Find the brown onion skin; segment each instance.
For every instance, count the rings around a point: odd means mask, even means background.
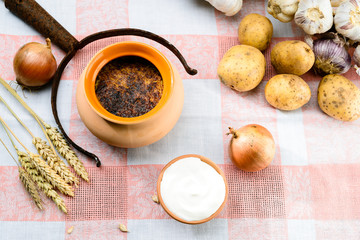
[[[51,80],[55,73],[57,66],[56,60],[52,54],[49,40],[47,45],[35,42],[31,42],[26,44],[19,49],[15,55],[13,63],[14,71],[16,75],[16,79],[19,84],[31,88],[36,87],[40,87],[46,84]]]
[[[233,135],[231,140],[229,149],[230,157],[235,166],[244,171],[250,172],[254,172],[259,171],[267,167],[271,162],[274,157],[275,153],[275,142],[273,137],[271,133],[264,127],[260,125],[254,124],[250,124],[235,130],[229,127],[230,133],[227,133]]]

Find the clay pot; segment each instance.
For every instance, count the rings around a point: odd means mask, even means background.
[[[227,201],[228,197],[228,184],[225,176],[223,172],[219,167],[219,166],[209,159],[203,156],[194,154],[186,154],[188,155],[183,155],[176,158],[169,162],[161,171],[157,181],[157,193],[159,201],[164,210],[166,211],[169,216],[178,221],[187,224],[201,224],[209,221],[216,217],[223,209]],[[216,212],[207,218],[201,220],[193,221],[187,221],[178,217],[167,208],[162,198],[161,191],[161,183],[164,173],[166,170],[168,168],[174,163],[184,158],[188,158],[190,157],[198,158],[202,161],[208,164],[216,170],[222,177],[224,181],[225,185],[225,198],[223,202]]]
[[[159,140],[167,134],[175,125],[180,116],[184,101],[184,93],[182,81],[178,72],[163,54],[153,47],[144,43],[128,41],[112,44],[101,50],[92,58],[83,72],[79,80],[76,95],[76,100],[79,114],[86,127],[97,137],[108,144],[119,147],[128,148],[135,148],[151,144]],[[137,56],[149,60],[159,71],[163,80],[163,94],[158,104],[151,110],[145,114],[137,117],[127,118],[120,117],[110,113],[102,107],[95,94],[95,85],[96,77],[102,67],[112,60],[124,56]]]

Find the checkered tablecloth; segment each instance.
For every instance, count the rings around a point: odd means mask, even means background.
[[[264,87],[268,79],[276,73],[269,62],[270,48],[264,53],[267,60],[266,75],[263,81],[255,90],[239,94],[220,83],[216,71],[220,59],[231,46],[238,44],[237,27],[241,19],[249,13],[258,13],[267,16],[275,26],[271,47],[280,41],[288,39],[303,39],[303,32],[293,23],[282,23],[271,17],[266,11],[267,0],[244,0],[244,5],[240,13],[233,17],[226,17],[202,0],[38,0],[40,4],[79,40],[92,33],[103,30],[128,27],[139,28],[159,34],[175,45],[183,54],[190,66],[199,70],[196,76],[188,76],[174,55],[163,47],[148,40],[136,37],[114,38],[100,41],[79,52],[64,72],[60,86],[58,100],[59,115],[69,136],[77,143],[100,157],[103,165],[98,169],[91,161],[79,153],[90,175],[91,183],[81,182],[74,198],[64,197],[69,212],[66,216],[49,200],[45,198],[46,210],[40,212],[31,201],[18,178],[17,167],[4,148],[0,145],[0,239],[97,239],[175,240],[192,239],[220,240],[225,239],[356,240],[360,239],[360,121],[342,122],[325,115],[318,107],[316,93],[320,78],[310,72],[303,76],[312,89],[312,97],[309,103],[299,110],[288,112],[276,110],[267,103],[264,96]],[[122,149],[109,146],[93,136],[81,121],[76,108],[75,92],[79,76],[91,56],[98,50],[110,43],[128,39],[149,43],[162,51],[180,72],[185,87],[185,100],[182,114],[174,129],[163,139],[149,146],[133,149]],[[163,166],[177,156],[190,153],[199,154],[210,158],[224,170],[229,184],[229,197],[226,207],[218,217],[203,225],[186,225],[171,219],[159,205],[154,203],[150,197],[156,193],[156,181]],[[12,66],[13,57],[18,48],[29,41],[44,42],[44,38],[8,11],[0,0],[0,76],[10,82],[28,104],[48,122],[55,125],[51,111],[50,98],[50,87],[39,91],[23,92],[12,82],[15,78]],[[273,134],[276,144],[276,155],[270,166],[264,170],[254,173],[247,173],[236,169],[229,160],[228,145],[230,137],[225,135],[229,126],[237,128],[250,123],[262,124]],[[35,121],[1,85],[0,92],[37,136],[43,136]],[[0,103],[0,114],[30,148],[32,139]],[[352,70],[345,75],[360,88],[360,78]],[[64,52],[54,46],[54,54],[59,63],[64,56]],[[125,234],[118,229],[119,222],[125,224],[131,232]],[[1,128],[0,136],[11,149],[11,144]],[[65,232],[72,225],[74,229],[70,235]]]

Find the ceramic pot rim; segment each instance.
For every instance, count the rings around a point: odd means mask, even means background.
[[[158,198],[163,209],[167,212],[169,216],[178,221],[187,224],[199,224],[207,222],[216,217],[223,209],[227,201],[228,195],[228,183],[226,179],[225,175],[218,165],[209,159],[203,156],[195,154],[186,154],[188,155],[183,155],[176,158],[172,160],[167,164],[165,166],[161,171],[157,181],[157,192]],[[188,158],[190,157],[198,158],[202,161],[208,164],[216,170],[222,177],[224,181],[225,185],[225,197],[223,202],[220,206],[217,211],[207,218],[201,220],[191,221],[187,221],[180,218],[170,211],[165,205],[161,195],[161,183],[165,170],[169,167],[174,163],[184,158]]]
[[[115,43],[104,48],[97,52],[90,61],[85,69],[84,86],[83,84],[86,99],[91,108],[100,116],[105,119],[114,123],[121,124],[133,124],[142,122],[154,116],[167,102],[170,97],[173,90],[174,80],[174,73],[171,64],[163,54],[155,48],[147,44],[133,41],[125,41],[121,42]],[[110,61],[123,56],[136,56],[141,57],[151,62],[159,71],[163,80],[163,93],[161,98],[157,105],[147,113],[137,117],[126,118],[117,116],[109,112],[102,106],[97,97],[95,91],[95,86],[96,78],[100,70]]]

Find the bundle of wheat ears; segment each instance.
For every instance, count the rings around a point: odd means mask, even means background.
[[[35,119],[44,133],[45,137],[47,141],[35,136],[25,124],[21,120],[0,95],[0,100],[8,109],[17,120],[26,130],[32,138],[32,142],[37,150],[39,154],[32,153],[20,140],[0,116],[0,121],[4,128],[18,156],[18,160],[16,160],[0,138],[0,140],[18,166],[19,172],[19,177],[25,188],[28,192],[39,209],[43,209],[43,202],[38,192],[39,188],[48,197],[53,201],[62,212],[67,213],[67,209],[64,201],[56,191],[57,188],[63,195],[74,196],[74,190],[73,186],[78,186],[79,180],[75,175],[63,161],[58,153],[67,161],[77,175],[87,182],[89,182],[89,176],[83,164],[79,159],[60,133],[56,128],[51,126],[44,121],[34,112],[10,86],[7,82],[0,78],[0,82],[22,105]],[[13,138],[24,148],[25,152],[20,150],[13,140]]]

